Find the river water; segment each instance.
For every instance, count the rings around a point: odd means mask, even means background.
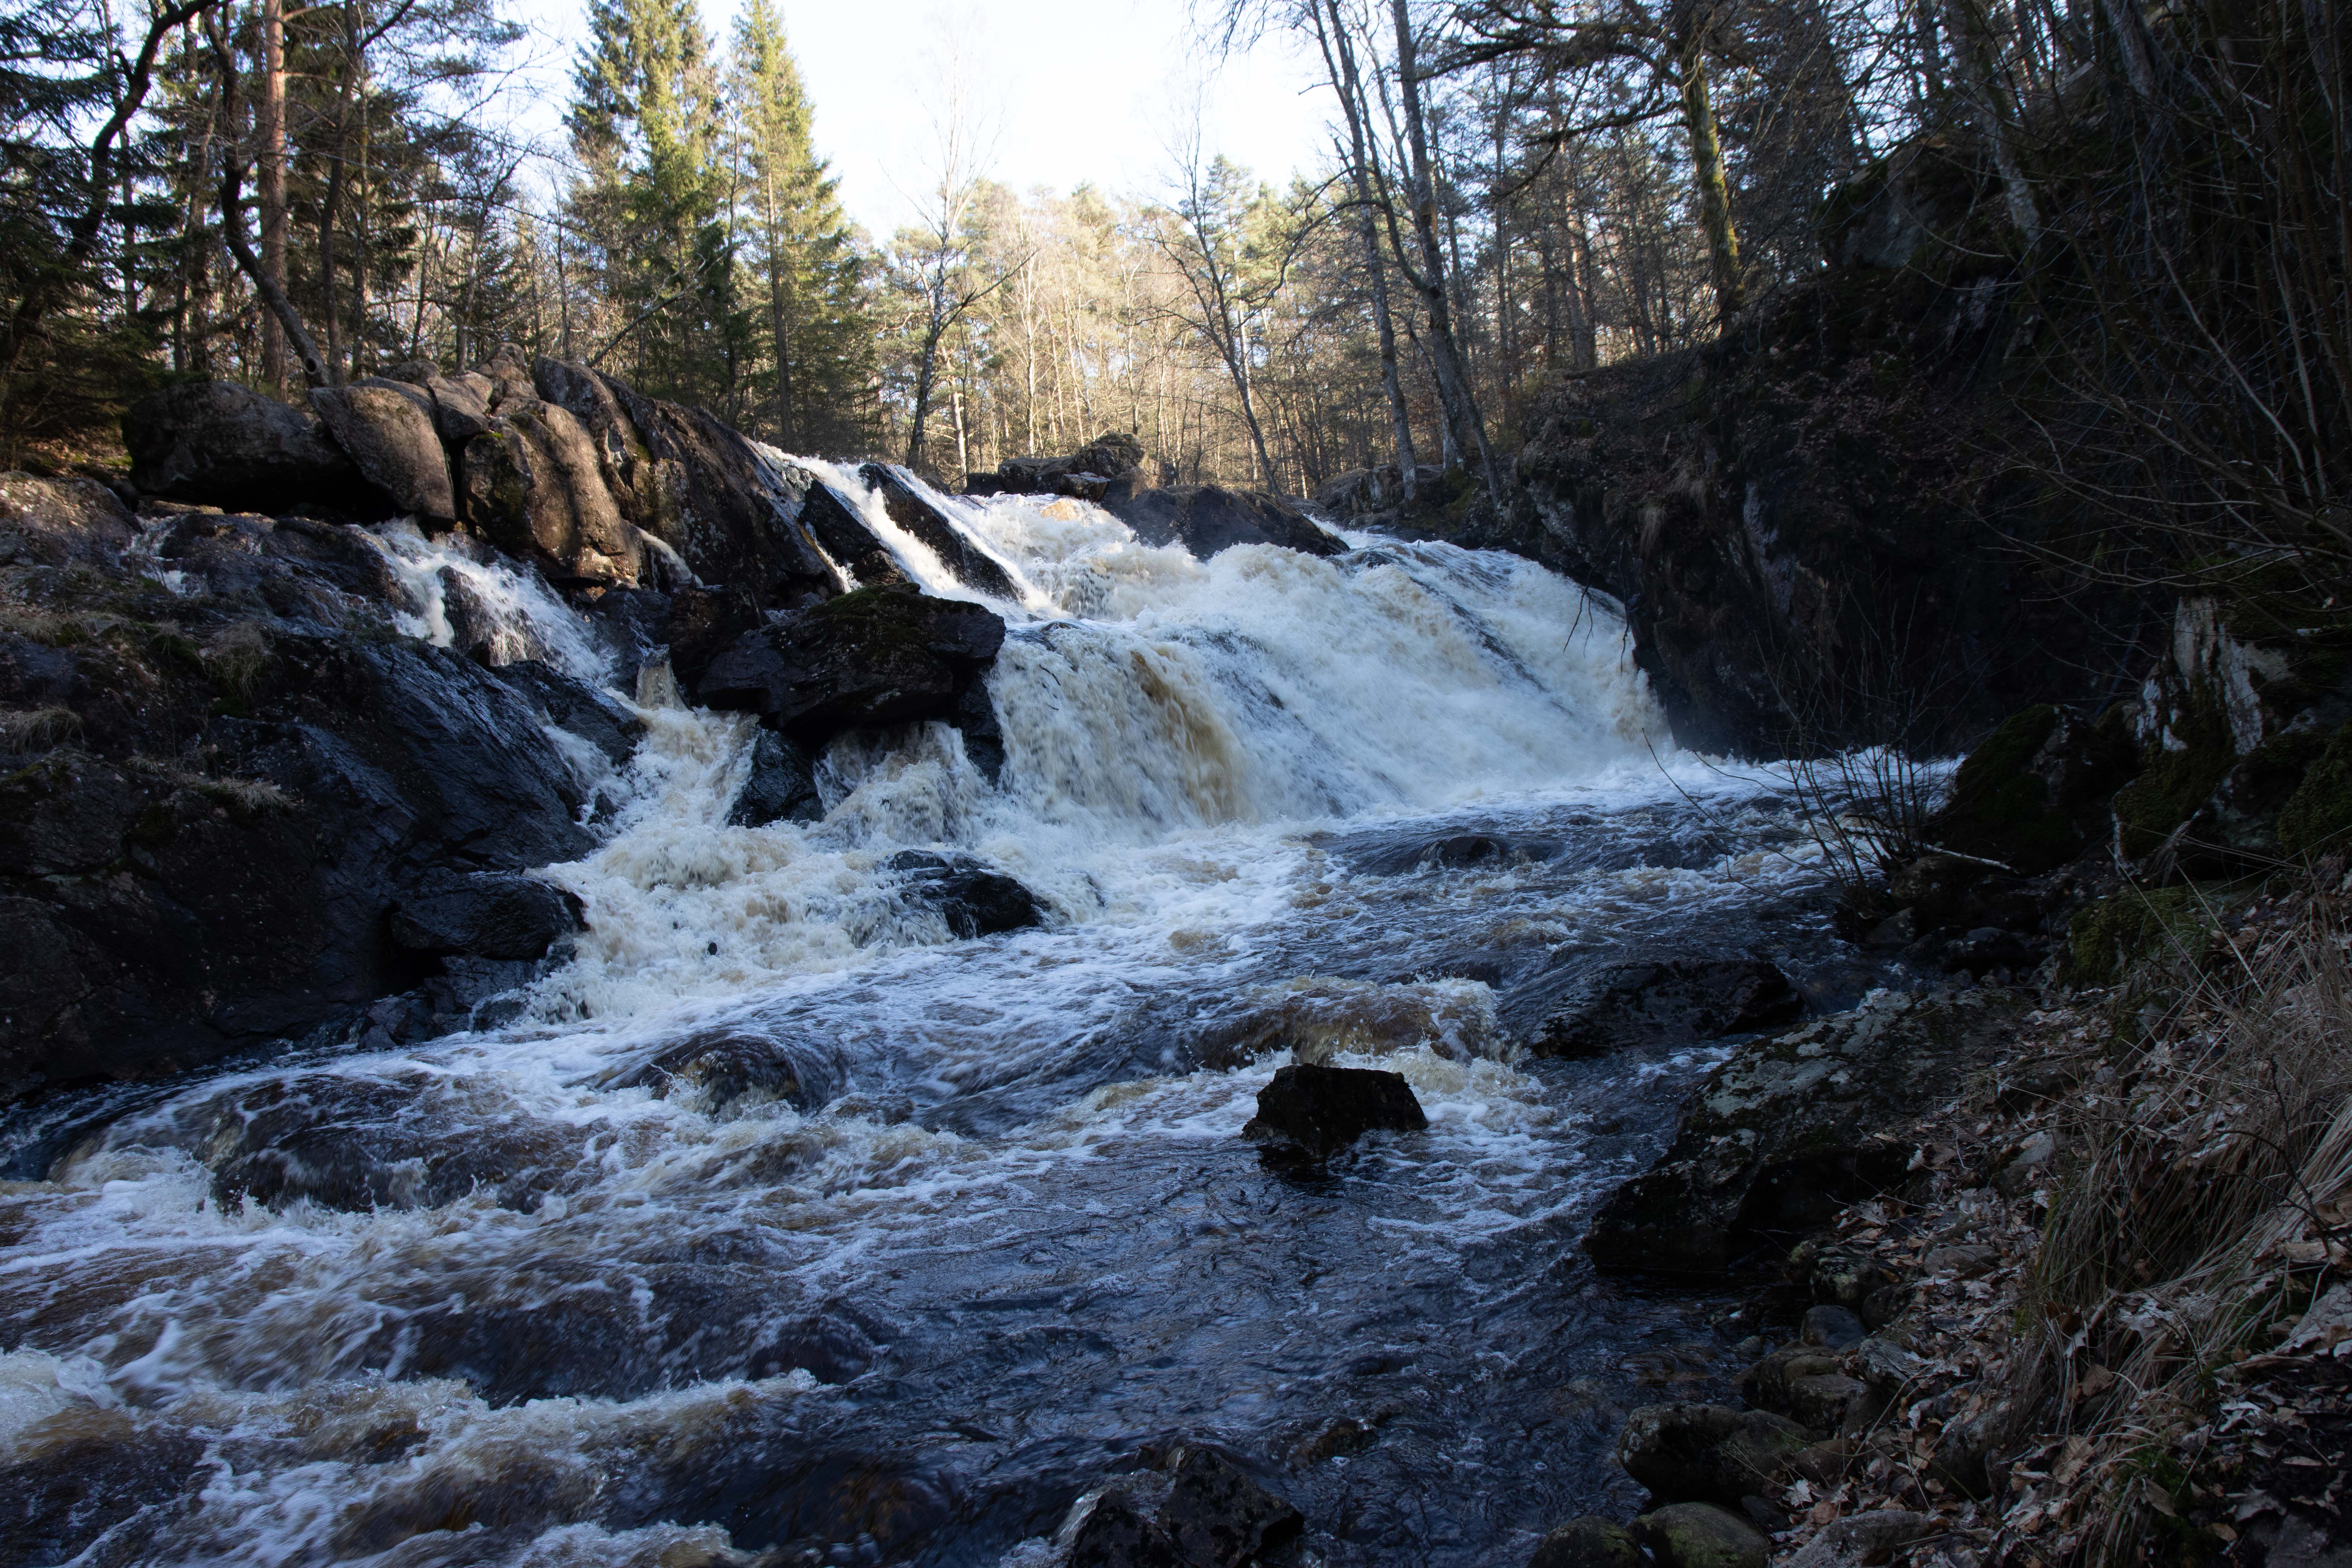
[[[598,784],[609,812],[597,852],[542,874],[581,894],[590,921],[575,956],[518,999],[503,1026],[380,1054],[303,1053],[18,1112],[0,1136],[22,1179],[0,1195],[0,1563],[683,1565],[723,1562],[1047,1564],[1074,1498],[1176,1439],[1222,1442],[1307,1514],[1302,1562],[1473,1564],[1521,1562],[1544,1529],[1634,1495],[1605,1458],[1623,1405],[1712,1391],[1736,1337],[1716,1301],[1644,1295],[1592,1275],[1576,1244],[1592,1205],[1663,1144],[1677,1098],[1720,1047],[1659,1049],[1578,1063],[1528,1058],[1522,1037],[1579,967],[1630,953],[1768,953],[1827,1001],[1844,982],[1803,836],[1772,785],[1674,752],[1610,605],[1519,559],[1365,537],[1333,561],[1246,546],[1201,563],[1076,500],[934,499],[1017,585],[991,689],[1007,759],[992,784],[944,726],[837,742],[822,761],[823,823],[727,826],[753,737],[743,720],[684,708],[657,667],[625,691],[649,726],[635,760]],[[1275,1068],[1297,1057],[1402,1071],[1431,1119],[1312,1177],[1266,1171],[1239,1132]],[[390,530],[383,542],[417,586],[416,636],[449,639],[433,584],[455,568],[501,618],[501,650],[614,679],[584,626],[536,583]],[[960,942],[887,862],[910,847],[975,855],[1033,889],[1050,913],[1044,929]],[[931,591],[980,599],[889,521],[854,476],[817,463]],[[646,1070],[691,1041],[761,1068],[689,1081]]]

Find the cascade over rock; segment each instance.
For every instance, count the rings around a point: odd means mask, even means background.
[[[967,475],[965,491],[968,495],[1047,494],[1098,502],[1151,545],[1180,544],[1203,561],[1237,544],[1271,544],[1321,557],[1340,554],[1349,547],[1288,500],[1262,492],[1236,490],[1213,484],[1150,488],[1143,478],[1143,447],[1132,435],[1109,432],[1066,458],[1018,457],[1005,459],[995,473]]]

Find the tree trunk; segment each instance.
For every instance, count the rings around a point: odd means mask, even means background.
[[[262,90],[256,127],[257,141],[257,188],[261,229],[261,266],[264,276],[283,298],[287,275],[288,210],[285,173],[286,153],[284,24],[283,0],[260,0]],[[263,374],[273,392],[282,395],[286,380],[286,332],[274,310],[263,317]]]
[[[1719,332],[1727,332],[1743,302],[1738,238],[1733,224],[1704,45],[1705,20],[1692,5],[1678,8],[1675,37],[1676,68],[1704,235],[1707,244]]]
[[[1324,42],[1327,67],[1340,95],[1350,138],[1349,173],[1360,216],[1360,235],[1364,252],[1384,392],[1390,407],[1392,442],[1403,504],[1411,506],[1418,500],[1417,458],[1409,410],[1402,384],[1385,265],[1381,257],[1374,209],[1374,186],[1370,173],[1370,140],[1365,130],[1366,110],[1353,51],[1336,0],[1323,0],[1326,10],[1317,15],[1318,38]]]
[[[1478,458],[1488,494],[1499,506],[1503,496],[1498,468],[1488,442],[1454,336],[1449,307],[1444,254],[1435,232],[1435,205],[1428,137],[1423,110],[1415,48],[1407,0],[1391,0],[1398,50],[1398,72],[1405,110],[1412,168],[1412,222],[1422,258],[1422,272],[1412,279],[1423,296],[1431,328],[1430,360],[1457,445]]]
[[[2011,132],[2008,91],[2000,78],[1979,0],[1946,0],[1946,29],[1952,39],[1962,88],[2002,181],[2006,205],[2011,218],[2030,249],[2038,244],[2041,229],[2039,210],[2019,160]]]

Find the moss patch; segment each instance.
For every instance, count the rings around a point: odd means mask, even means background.
[[[2301,781],[2280,812],[2277,832],[2282,847],[2295,856],[2310,856],[2342,850],[2352,838],[2352,722],[2336,731],[2304,772]]]
[[[2119,850],[2135,860],[2156,850],[2169,834],[2207,802],[2238,761],[2227,720],[2218,711],[2200,709],[2173,731],[2182,749],[2150,748],[2142,774],[2115,796]]]
[[[2071,923],[2064,979],[2073,984],[2112,984],[2133,964],[2169,943],[2187,943],[2201,927],[2188,887],[2176,887],[2154,891],[2130,890],[2091,903],[2076,912]]]
[[[2011,716],[1967,757],[1955,777],[1949,802],[1940,816],[1937,834],[1944,846],[1959,853],[1999,860],[2017,870],[2031,873],[2062,863],[2080,849],[2080,835],[2068,816],[2057,808],[2046,782],[2028,767],[2058,725],[2060,715],[2054,707],[2042,704]]]

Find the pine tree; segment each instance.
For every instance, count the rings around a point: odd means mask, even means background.
[[[594,0],[589,19],[593,43],[583,47],[575,68],[575,98],[567,124],[587,176],[572,194],[573,215],[594,250],[615,319],[591,353],[625,366],[645,391],[659,395],[730,406],[740,377],[750,323],[737,299],[728,172],[719,154],[719,105],[707,37],[695,0]]]
[[[837,182],[813,147],[811,107],[771,0],[751,0],[736,24],[733,79],[740,165],[750,230],[750,262],[765,328],[757,392],[758,426],[793,450],[848,450],[868,437],[874,329],[866,304],[865,264],[837,195]]]

